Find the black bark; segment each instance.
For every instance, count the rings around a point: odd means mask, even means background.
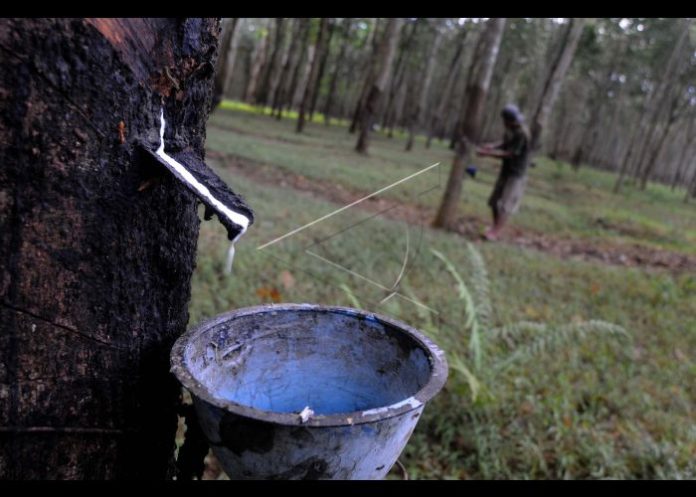
[[[185,330],[199,224],[197,198],[143,150],[159,146],[160,112],[164,110],[166,152],[172,156],[196,158],[199,178],[212,173],[202,163],[206,121],[211,105],[219,21],[203,19],[19,19],[0,23],[0,284],[0,398],[0,478],[8,479],[162,479],[174,475],[173,456],[180,386],[168,370],[171,344]]]

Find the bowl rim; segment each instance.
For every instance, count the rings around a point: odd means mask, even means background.
[[[195,397],[217,407],[235,414],[261,421],[290,426],[317,427],[340,426],[349,426],[373,422],[399,416],[421,408],[437,394],[445,384],[448,376],[448,366],[445,354],[435,343],[419,331],[400,321],[374,312],[339,306],[330,306],[314,304],[298,304],[285,303],[245,307],[217,315],[200,323],[183,334],[177,339],[170,353],[170,370],[187,390]],[[425,352],[431,367],[431,373],[425,385],[411,397],[390,405],[363,410],[323,415],[317,414],[303,422],[298,413],[277,412],[259,409],[232,401],[218,398],[204,385],[195,378],[185,363],[185,353],[187,345],[194,339],[210,329],[227,321],[254,314],[317,311],[348,315],[376,321],[409,335]]]

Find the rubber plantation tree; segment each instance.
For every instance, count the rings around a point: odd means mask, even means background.
[[[376,18],[373,23],[368,23],[367,28],[368,32],[362,47],[363,59],[366,59],[364,63],[364,76],[359,95],[355,103],[350,127],[348,132],[352,134],[358,130],[360,125],[362,112],[364,108],[366,99],[369,93],[376,69],[380,45],[377,33],[383,31],[382,25],[385,24],[381,18]]]
[[[409,134],[405,148],[406,152],[411,150],[414,142],[415,128],[418,124],[422,114],[426,109],[430,87],[436,65],[438,52],[442,38],[442,31],[438,22],[433,26],[434,32],[433,39],[430,47],[420,89],[420,93],[416,105],[412,107],[411,111],[408,118],[408,130]]]
[[[459,126],[454,158],[442,202],[432,226],[448,229],[453,227],[460,197],[466,164],[473,150],[473,145],[478,141],[483,115],[483,111],[502,37],[506,20],[502,18],[494,18],[488,21],[477,42],[467,82],[465,102]]]
[[[617,81],[616,74],[620,69],[623,61],[627,56],[627,37],[623,36],[616,22],[597,20],[598,22],[589,24],[579,42],[576,57],[578,59],[575,65],[579,65],[583,75],[587,75],[588,81],[592,86],[584,106],[589,110],[589,118],[584,124],[570,161],[574,170],[578,171],[583,163],[586,162],[600,135],[602,118],[606,111],[608,104],[608,99],[616,85]],[[600,45],[598,38],[598,31],[599,27],[604,28],[605,36]],[[595,75],[595,69],[599,67],[600,68]]]
[[[360,114],[360,133],[355,148],[359,153],[367,154],[369,146],[369,133],[374,121],[378,105],[385,90],[389,76],[392,63],[398,42],[403,20],[399,18],[388,18],[384,33],[377,52],[376,65],[376,76],[370,85],[364,105]]]
[[[303,131],[306,118],[306,114],[314,96],[314,92],[319,90],[316,87],[316,81],[319,76],[319,68],[323,59],[324,52],[326,48],[328,36],[328,18],[321,18],[320,24],[315,46],[315,54],[311,66],[310,72],[303,92],[303,96],[300,104],[298,120],[297,119],[296,130],[299,134]]]
[[[224,96],[229,96],[238,48],[238,44],[241,30],[240,25],[242,21],[240,18],[232,18],[227,20],[223,29],[222,40],[220,46],[220,55],[217,60],[216,69],[214,97],[214,106],[217,107]]]
[[[417,35],[426,22],[425,18],[417,18],[407,25],[403,27],[404,35],[400,37],[400,41],[397,45],[397,49],[395,53],[395,62],[388,87],[388,91],[385,91],[386,102],[382,114],[382,129],[389,130],[388,135],[389,139],[393,137],[393,128],[396,117],[398,104],[397,100],[404,99],[409,85],[408,70],[411,63],[417,63],[417,43],[418,39]]]
[[[465,27],[461,27],[455,43],[455,51],[449,66],[444,86],[439,95],[439,102],[435,110],[432,114],[432,118],[429,125],[429,129],[426,144],[426,148],[430,148],[432,138],[437,134],[441,134],[441,125],[456,82],[462,69],[461,59],[463,54],[468,31]]]
[[[255,95],[263,67],[265,65],[269,47],[269,33],[266,27],[269,20],[265,19],[260,19],[260,29],[257,30],[257,42],[251,55],[251,62],[249,72],[249,76],[246,88],[244,94],[244,101],[253,105]]]
[[[677,79],[680,66],[680,56],[689,39],[689,32],[692,23],[692,19],[684,19],[676,41],[666,61],[659,71],[660,76],[654,91],[649,94],[643,103],[643,110],[640,122],[646,120],[649,124],[645,132],[641,133],[642,129],[641,125],[636,126],[633,132],[621,164],[620,170],[613,188],[613,193],[618,193],[622,187],[625,177],[629,170],[630,164],[639,163],[646,151],[646,144],[651,142],[659,122],[658,118],[666,105],[673,85]]]
[[[530,151],[535,152],[541,147],[541,139],[543,131],[546,126],[566,74],[571,63],[586,22],[584,18],[571,18],[569,22],[556,57],[551,66],[544,84],[540,99],[532,116],[530,134]]]
[[[314,79],[314,86],[312,89],[312,97],[308,112],[310,121],[312,120],[316,109],[320,94],[324,77],[332,51],[331,49],[332,41],[337,25],[337,20],[330,18],[327,21],[327,32],[323,50],[322,51],[321,61],[319,62],[318,73]]]
[[[255,103],[265,105],[272,102],[273,93],[275,92],[274,84],[278,79],[277,75],[282,69],[282,49],[284,41],[285,23],[283,18],[274,18],[273,43],[270,57],[268,63],[264,69],[260,84],[258,86],[254,98]]]
[[[272,112],[279,121],[282,117],[282,111],[284,106],[292,97],[292,87],[297,77],[306,43],[309,37],[311,22],[311,18],[301,18],[295,20],[293,33],[292,34],[288,51],[288,57],[282,67],[278,84],[275,89],[272,106]]]
[[[353,24],[353,20],[350,18],[345,18],[341,27],[342,36],[342,40],[340,51],[336,59],[333,73],[332,73],[327,96],[324,107],[324,123],[329,126],[332,113],[334,108],[335,96],[340,72],[344,69],[343,64],[346,57],[346,54],[351,42],[351,28]]]
[[[180,385],[169,372],[169,353],[175,339],[185,330],[199,225],[197,196],[154,158],[157,149],[189,165],[190,172],[217,194],[220,190],[203,162],[205,125],[211,106],[220,21],[207,19],[45,19],[6,19],[0,22],[0,285],[0,479],[163,479],[172,476]]]

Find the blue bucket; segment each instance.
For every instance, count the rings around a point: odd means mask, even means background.
[[[426,403],[444,386],[447,375],[447,363],[443,352],[425,336],[405,324],[386,317],[355,309],[304,304],[283,304],[247,308],[220,315],[192,329],[177,340],[171,355],[172,371],[191,393],[202,430],[226,473],[231,479],[383,479],[395,463],[410,437]]]

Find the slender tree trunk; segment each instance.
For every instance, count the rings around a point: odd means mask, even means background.
[[[594,97],[594,104],[592,107],[588,124],[584,127],[582,135],[576,150],[572,158],[571,163],[575,171],[579,170],[582,163],[587,160],[589,154],[589,150],[595,143],[599,135],[599,123],[600,119],[604,113],[602,112],[605,106],[607,98],[607,94],[612,86],[612,76],[619,61],[626,53],[626,44],[622,43],[620,47],[615,50],[614,55],[609,62],[606,73],[605,73],[601,84],[596,89]]]
[[[637,137],[641,134],[642,129],[645,125],[645,121],[648,115],[648,110],[647,106],[644,106],[639,121],[639,125],[632,129],[631,138],[629,139],[626,151],[623,158],[618,176],[613,188],[613,193],[618,193],[623,184],[628,167],[631,163],[631,159],[633,156]]]
[[[257,90],[260,75],[263,67],[267,60],[269,44],[269,35],[267,35],[262,37],[257,45],[251,58],[252,60],[249,79],[245,92],[244,100],[251,104],[255,103],[254,96]]]
[[[402,119],[404,113],[405,103],[408,99],[408,96],[411,91],[413,83],[413,78],[409,77],[405,82],[401,84],[400,89],[393,104],[392,116],[388,126],[388,138],[393,138],[394,133],[394,129]]]
[[[149,159],[143,148],[158,148],[161,112],[166,117],[166,153],[176,157],[185,152],[200,161],[204,153],[205,124],[211,107],[219,21],[204,19],[36,19],[3,20],[0,32],[0,310],[0,479],[164,479],[172,476],[180,385],[169,372],[169,353],[175,339],[185,330],[199,224],[196,197],[162,166]]]
[[[446,107],[448,103],[456,81],[461,71],[462,64],[460,62],[463,53],[468,30],[463,29],[460,34],[455,53],[451,62],[446,82],[440,98],[438,106],[432,116],[425,148],[430,148],[431,142],[433,137],[440,134],[440,124],[443,120],[442,117],[446,111]]]
[[[427,60],[420,93],[417,104],[409,116],[407,125],[409,136],[404,150],[409,151],[412,149],[414,140],[414,129],[418,122],[422,112],[426,109],[429,92],[433,74],[435,70],[435,66],[442,35],[440,30],[440,26],[436,26],[435,29],[436,30]]]
[[[309,108],[309,120],[312,121],[319,95],[321,92],[321,83],[323,79],[328,60],[330,56],[332,39],[335,28],[335,22],[330,21],[329,19],[327,37],[322,53],[321,61],[319,67],[318,74],[315,79],[314,86],[312,92],[312,97],[311,104]]]
[[[489,106],[494,112],[487,113],[484,120],[484,124],[482,128],[482,136],[485,140],[490,135],[495,125],[499,123],[499,113],[495,111],[502,109],[503,105],[502,100],[505,93],[504,89],[507,87],[506,82],[508,79],[514,58],[514,54],[511,54],[499,62],[498,78],[494,74],[492,86],[492,94],[489,99],[490,103]]]
[[[685,19],[682,31],[669,58],[666,69],[655,93],[655,98],[651,99],[654,105],[652,115],[652,122],[646,138],[642,141],[642,145],[634,171],[636,179],[637,178],[642,178],[645,167],[650,167],[651,163],[644,166],[648,148],[652,143],[660,121],[660,117],[668,103],[673,92],[673,89],[683,66],[684,59],[681,56],[684,47],[687,40],[691,24],[691,19]],[[641,179],[641,189],[643,184]]]
[[[257,104],[266,105],[268,104],[275,90],[273,83],[278,78],[274,78],[274,74],[278,73],[281,65],[280,62],[282,49],[284,38],[283,34],[284,26],[284,18],[275,18],[275,37],[270,60],[268,66],[264,72],[261,84],[255,99]]]
[[[472,152],[472,145],[478,141],[483,113],[483,109],[497,58],[506,20],[502,18],[493,18],[488,21],[478,41],[467,82],[466,97],[466,106],[463,110],[458,142],[452,166],[443,199],[432,226],[449,229],[453,227],[460,198],[466,163]]]
[[[676,96],[672,103],[667,123],[662,132],[657,145],[649,156],[647,162],[640,175],[640,189],[645,191],[648,180],[654,171],[657,164],[657,159],[659,158],[664,146],[665,141],[669,134],[672,127],[677,121],[677,114],[678,96]]]
[[[687,186],[686,193],[684,199],[684,203],[687,203],[691,197],[696,197],[696,167],[692,168],[694,169],[691,180],[690,184]],[[693,163],[696,164],[696,162]]]
[[[405,56],[409,50],[419,26],[418,21],[412,24],[410,32],[401,45],[396,61],[395,67],[393,72],[394,76],[389,84],[389,90],[387,94],[387,98],[383,113],[382,128],[386,129],[393,128],[395,117],[394,103],[398,93],[402,90],[406,71]]]
[[[371,57],[368,59],[364,82],[360,95],[355,105],[351,124],[349,128],[349,133],[353,134],[358,129],[363,108],[374,78],[376,69],[375,65],[377,60],[379,46],[377,34],[380,19],[376,19],[375,24],[368,36],[369,43],[365,42],[367,46],[371,46]]]
[[[217,107],[226,93],[228,86],[228,79],[231,79],[231,73],[233,69],[236,53],[236,46],[238,37],[239,29],[237,29],[240,19],[238,18],[232,18],[225,22],[223,29],[222,41],[220,47],[220,55],[217,59],[215,80],[213,105]]]
[[[691,19],[685,19],[682,31],[669,58],[664,71],[657,88],[650,96],[645,106],[647,114],[651,116],[651,124],[648,129],[647,133],[640,142],[641,146],[635,168],[636,176],[640,175],[641,167],[647,146],[652,143],[656,127],[659,121],[658,118],[662,112],[671,92],[671,87],[681,66],[679,54],[680,54],[688,37],[691,23]],[[617,194],[622,185],[629,164],[628,159],[633,154],[632,143],[623,162],[621,171],[613,190]]]
[[[696,138],[696,134],[694,134],[694,125],[696,122],[696,117],[692,116],[687,126],[686,131],[685,143],[682,147],[680,156],[677,163],[677,167],[671,183],[671,190],[673,191],[682,180],[684,169],[687,165],[687,161],[686,159],[689,151]]]
[[[296,130],[298,133],[302,132],[305,124],[305,110],[308,105],[313,99],[313,92],[317,90],[315,81],[318,77],[319,64],[323,57],[323,53],[327,42],[326,39],[328,35],[328,18],[322,18],[320,22],[320,26],[315,48],[315,53],[306,85],[304,91],[302,100],[300,106]]]
[[[547,78],[537,107],[534,113],[531,123],[530,150],[534,152],[540,149],[542,134],[548,120],[568,69],[571,63],[585,24],[585,18],[572,18],[569,22],[558,56],[552,65]]]
[[[291,36],[287,59],[283,65],[278,84],[273,95],[272,107],[272,114],[279,119],[281,118],[282,107],[287,98],[292,79],[299,64],[302,53],[298,47],[302,41],[303,35],[309,28],[309,19],[297,19],[293,30]]]
[[[556,131],[554,134],[554,141],[552,149],[548,156],[554,160],[559,160],[561,152],[564,134],[564,130],[568,127],[569,116],[568,115],[568,106],[567,99],[561,99],[560,104],[560,109],[558,121],[556,125]]]
[[[625,89],[625,85],[622,84],[617,91],[615,108],[611,120],[606,136],[607,136],[606,141],[608,146],[605,151],[603,150],[602,156],[610,156],[611,170],[616,171],[618,168],[618,164],[620,148],[619,149],[620,140],[614,140],[613,135],[614,135],[613,130],[617,129],[617,125],[622,114]]]
[[[377,55],[376,72],[377,76],[371,86],[365,102],[365,106],[360,116],[360,134],[356,146],[356,151],[363,154],[367,154],[369,147],[369,135],[374,119],[375,112],[386,86],[399,37],[400,30],[403,20],[399,18],[389,18],[379,48]]]
[[[350,34],[352,22],[352,19],[346,18],[343,25],[343,42],[337,60],[336,58],[335,69],[332,75],[327,97],[324,108],[324,120],[326,125],[330,124],[331,113],[333,112],[334,101],[339,74],[343,68],[343,65],[347,50],[350,44]]]

